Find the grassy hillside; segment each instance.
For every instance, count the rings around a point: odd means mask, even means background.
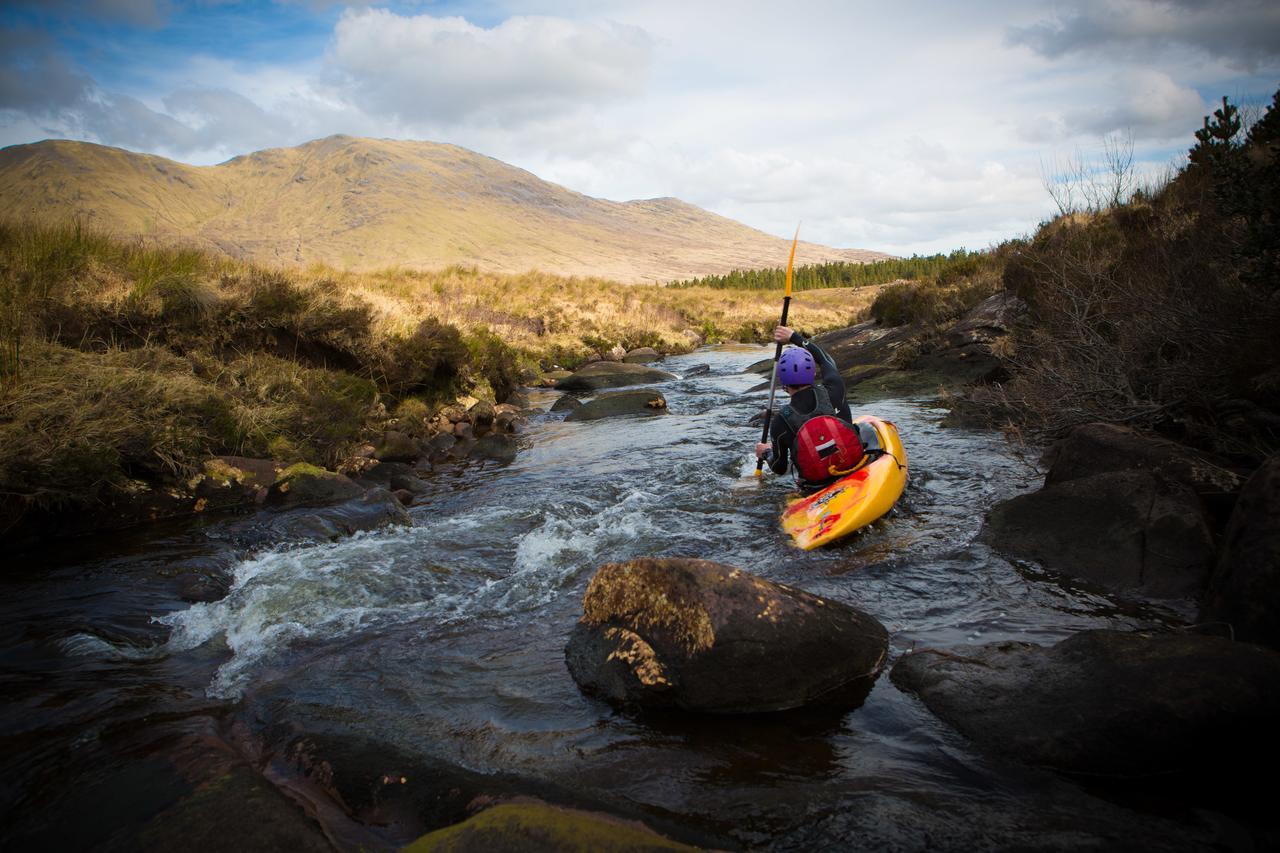
[[[463,392],[502,401],[521,380],[555,364],[572,365],[617,346],[652,345],[669,352],[687,351],[705,340],[765,340],[779,306],[779,294],[618,284],[599,279],[565,279],[542,274],[501,275],[454,267],[434,274],[391,270],[365,275],[327,269],[285,270],[238,262],[206,251],[115,239],[81,226],[0,222],[0,520],[19,518],[26,507],[81,506],[147,484],[180,481],[212,454],[235,454],[338,466],[360,444],[407,417],[422,421]],[[846,324],[865,313],[876,289],[806,291],[792,308],[798,324],[811,333]]]
[[[177,239],[240,259],[273,265],[324,264],[333,268],[365,272],[393,266],[429,271],[456,264],[499,273],[542,272],[566,276],[594,276],[624,282],[658,282],[774,265],[788,253],[788,242],[672,198],[619,203],[588,197],[540,179],[526,171],[453,145],[333,136],[296,147],[261,151],[205,168],[86,143],[51,141],[0,149],[0,199],[11,215],[81,221],[113,233]],[[880,253],[803,243],[797,256],[804,262],[857,262],[887,257]]]

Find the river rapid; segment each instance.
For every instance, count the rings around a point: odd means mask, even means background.
[[[392,848],[410,839],[412,819],[356,820],[354,801],[334,805],[274,753],[303,732],[323,736],[407,781],[444,766],[505,779],[505,789],[636,817],[683,840],[731,848],[811,849],[964,849],[1107,846],[1124,837],[1150,848],[1177,847],[1172,818],[1111,804],[1054,775],[985,757],[882,675],[861,707],[838,713],[795,713],[736,719],[630,713],[582,695],[565,669],[563,650],[590,576],[601,563],[648,555],[709,558],[864,609],[891,630],[891,659],[915,647],[953,648],[1002,640],[1051,643],[1087,628],[1135,629],[1179,621],[1186,613],[1125,604],[995,556],[974,539],[991,503],[1037,486],[1041,475],[994,433],[944,427],[945,411],[926,399],[854,399],[852,409],[896,422],[909,454],[911,482],[893,515],[835,547],[808,553],[792,548],[776,522],[791,478],[754,479],[749,452],[759,432],[746,421],[765,401],[745,366],[770,353],[761,347],[727,346],[668,359],[660,366],[680,376],[704,363],[711,371],[663,385],[670,413],[661,417],[569,423],[545,411],[559,394],[537,390],[517,461],[432,475],[433,492],[410,509],[415,525],[364,533],[335,543],[279,545],[247,554],[228,551],[219,522],[57,545],[6,560],[0,664],[6,697],[0,727],[6,849],[133,847],[150,818],[190,788],[177,755],[194,739],[222,744],[310,806],[337,847]],[[210,603],[184,603],[171,582],[177,568],[221,561],[235,578],[226,597]]]

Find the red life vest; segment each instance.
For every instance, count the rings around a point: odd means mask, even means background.
[[[813,410],[806,414],[797,413],[790,405],[784,406],[781,414],[795,434],[793,453],[794,464],[801,479],[811,482],[820,482],[832,479],[850,471],[862,460],[864,448],[857,432],[852,425],[837,417],[828,393],[821,384],[813,384],[816,404]]]

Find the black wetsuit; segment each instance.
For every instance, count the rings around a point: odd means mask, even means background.
[[[806,340],[797,332],[793,332],[790,342],[807,350],[814,358],[820,374],[820,381],[827,391],[837,417],[851,423],[852,418],[846,395],[844,382],[833,360],[817,344]],[[777,474],[783,474],[787,472],[796,434],[780,413],[774,413],[769,431],[772,438],[772,451],[765,457],[772,471]],[[791,396],[790,405],[798,413],[803,415],[813,411],[817,402],[812,388],[806,388]],[[802,490],[807,484],[800,482]]]

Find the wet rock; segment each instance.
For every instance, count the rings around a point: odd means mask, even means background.
[[[1280,650],[1280,455],[1275,455],[1263,464],[1248,480],[1240,494],[1226,531],[1221,556],[1210,580],[1200,618],[1201,622],[1224,622],[1229,624],[1236,639],[1258,642]]]
[[[496,415],[496,410],[494,405],[487,401],[478,401],[469,409],[468,414],[470,421],[477,427],[491,427],[494,422]]]
[[[658,361],[662,359],[662,355],[657,352],[653,347],[640,347],[627,352],[622,359],[626,363],[644,364]]]
[[[703,560],[645,558],[601,566],[584,594],[584,612],[565,649],[569,671],[581,688],[616,703],[720,713],[749,713],[784,710],[811,704],[859,703],[883,666],[887,650],[887,631],[876,619],[853,608],[753,576],[741,570]]]
[[[406,489],[397,489],[392,492],[392,494],[401,505],[406,506],[411,505],[415,497],[414,493]]]
[[[503,464],[509,464],[516,458],[518,447],[517,442],[512,436],[500,433],[492,433],[477,440],[470,449],[469,454],[472,459],[485,459],[499,462]]]
[[[662,394],[652,390],[639,390],[637,391],[625,391],[603,394],[580,406],[572,409],[566,417],[565,421],[582,421],[625,416],[666,414],[666,401]]]
[[[193,494],[200,510],[211,510],[243,506],[262,502],[281,469],[280,464],[274,460],[232,456],[220,456],[204,461],[202,473],[193,479]]]
[[[551,406],[549,411],[554,412],[573,411],[582,405],[581,400],[574,396],[569,394],[565,394],[557,399]]]
[[[386,462],[378,465],[362,473],[356,482],[366,487],[383,486],[392,491],[405,490],[417,495],[427,493],[431,487],[427,482],[416,475],[413,468],[407,464],[399,462]]]
[[[686,379],[709,374],[710,372],[710,366],[706,364],[699,364],[691,367],[686,370],[682,376]]]
[[[1074,428],[1065,438],[1050,447],[1043,460],[1050,466],[1045,479],[1046,485],[1053,485],[1107,471],[1142,470],[1189,487],[1203,498],[1238,492],[1244,481],[1225,460],[1161,438],[1145,435],[1131,428],[1107,423],[1091,423]]]
[[[422,455],[422,448],[417,441],[410,436],[402,432],[394,430],[387,430],[382,436],[375,448],[373,457],[381,462],[394,462],[411,463]]]
[[[304,463],[298,463],[281,471],[268,492],[266,504],[278,508],[289,508],[299,506],[317,506],[349,500],[358,496],[363,492],[360,486],[346,476]]]
[[[523,411],[522,407],[508,402],[500,404],[494,407],[495,415],[495,419],[507,415],[520,415]]]
[[[640,853],[646,851],[695,851],[700,849],[677,842],[660,835],[639,822],[621,819],[605,814],[561,807],[522,797],[519,801],[494,805],[460,823],[423,836],[405,849],[406,853],[424,853],[447,850],[459,853],[489,853],[493,851],[547,851],[588,850],[606,853]]]
[[[495,420],[495,427],[498,431],[509,434],[519,432],[527,422],[524,418],[517,414],[507,413],[500,413]]]
[[[249,522],[257,532],[257,538],[273,543],[284,541],[336,541],[359,532],[379,529],[395,525],[411,526],[412,521],[402,504],[385,488],[375,488],[343,503],[321,508],[297,508],[267,515],[264,519]]]
[[[558,381],[555,386],[558,390],[573,391],[590,391],[623,386],[645,384],[674,380],[677,378],[674,374],[641,365],[609,362],[594,362],[581,368],[570,376]]]
[[[1251,777],[1253,767],[1269,767],[1280,754],[1280,732],[1273,723],[1280,715],[1280,652],[1216,637],[1187,634],[1148,635],[1097,630],[1083,632],[1050,647],[1012,641],[950,651],[928,649],[903,656],[890,673],[894,684],[919,696],[930,710],[980,746],[1033,765],[1092,776],[1145,777],[1169,774],[1210,789],[1232,778]]]
[[[431,458],[438,461],[448,455],[453,446],[457,443],[457,438],[450,432],[444,432],[433,436],[427,443],[427,449]]]
[[[454,425],[453,433],[456,438],[461,441],[467,441],[475,438],[475,430],[469,422],[463,421]]]
[[[1052,570],[1091,581],[1113,591],[1136,591],[1149,596],[1173,598],[1197,595],[1205,586],[1214,555],[1212,538],[1200,500],[1188,487],[1155,477],[1146,471],[1131,470],[1102,473],[1067,481],[994,505],[979,536],[996,550],[1012,557],[1033,560]]]
[[[775,363],[774,359],[771,357],[767,359],[763,359],[753,363],[744,369],[742,373],[754,373],[768,377],[773,370]]]

